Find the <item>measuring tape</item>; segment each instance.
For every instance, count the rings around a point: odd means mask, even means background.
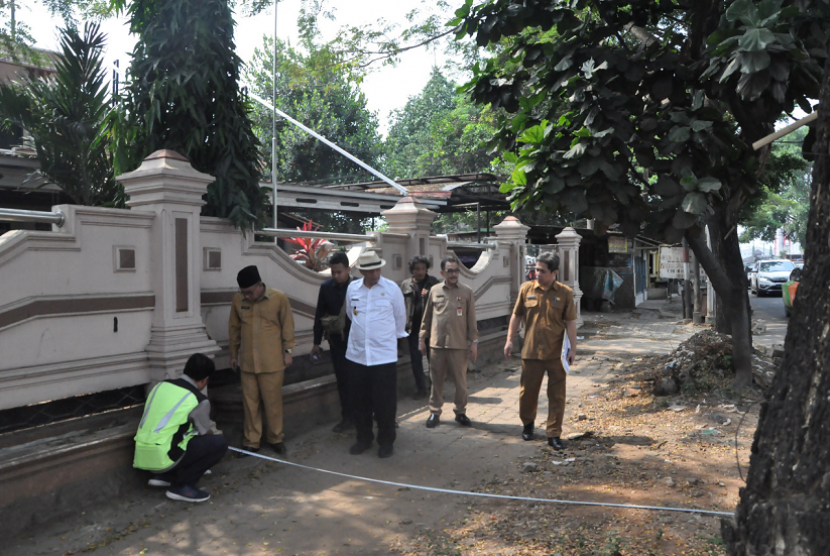
[[[526,497],[473,492],[414,485],[364,477],[318,468],[267,456],[233,447],[228,448],[233,451],[266,460],[299,468],[351,479],[361,481],[411,489],[442,493],[486,498],[572,505],[605,507],[657,511],[675,512],[733,517],[734,513],[699,509],[625,504],[567,500]]]

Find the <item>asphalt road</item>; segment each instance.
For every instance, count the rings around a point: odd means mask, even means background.
[[[785,338],[789,320],[786,316],[782,298],[780,294],[776,294],[770,297],[759,297],[750,293],[750,302],[753,312],[752,318],[753,322],[759,321],[763,323],[765,327],[764,332],[754,334],[753,339],[753,343],[758,346],[762,345],[767,346],[771,346],[775,344],[783,344]]]
[[[775,294],[770,297],[758,297],[750,292],[750,301],[753,311],[753,320],[757,319],[761,319],[767,322],[781,322],[786,323],[788,320],[785,314],[783,300],[780,294]]]

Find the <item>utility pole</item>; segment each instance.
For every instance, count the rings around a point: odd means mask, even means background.
[[[710,324],[715,324],[716,320],[716,309],[717,305],[716,300],[716,294],[712,285],[711,279],[707,279],[707,311],[706,322]],[[707,246],[711,249],[711,237],[709,232],[709,228],[707,225],[706,230]]]
[[[272,170],[271,175],[273,195],[273,210],[274,228],[278,228],[278,201],[277,178],[277,150],[276,121],[277,117],[276,108],[277,104],[276,100],[277,88],[277,44],[278,0],[274,0],[274,42],[273,53],[272,76],[272,147],[271,151],[272,157]],[[278,242],[277,237],[274,242]]]
[[[11,40],[14,42],[16,39],[16,15],[15,13],[16,9],[15,0],[11,0],[9,4],[10,8],[10,18],[11,36]]]
[[[689,263],[688,259],[689,255],[689,250],[687,242],[684,237],[682,244],[683,248],[683,265],[684,283],[682,295],[683,311],[683,316],[684,320],[692,320],[691,295],[691,291],[689,285],[690,274],[689,269]]]
[[[693,273],[694,295],[693,314],[692,316],[694,324],[703,324],[702,309],[702,291],[700,281],[700,266],[699,261],[696,256],[692,252],[693,262]]]

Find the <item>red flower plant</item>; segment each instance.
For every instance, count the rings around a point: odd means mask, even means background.
[[[284,241],[298,245],[300,248],[290,256],[296,260],[304,261],[304,266],[313,270],[318,271],[322,270],[325,262],[326,257],[332,249],[331,243],[324,239],[301,238],[285,238]],[[309,220],[296,230],[302,231],[317,231],[320,227]]]

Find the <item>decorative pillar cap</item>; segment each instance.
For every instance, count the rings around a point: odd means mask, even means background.
[[[581,240],[582,236],[576,232],[576,230],[572,227],[565,227],[561,233],[554,236],[561,244],[561,240],[567,240],[572,239],[577,240]]]
[[[390,231],[404,231],[409,232],[414,231],[414,228],[423,227],[428,232],[431,225],[437,216],[437,214],[429,209],[416,198],[411,196],[407,196],[398,200],[393,208],[381,212],[381,215],[386,218]]]
[[[517,217],[513,216],[508,216],[499,224],[493,226],[497,236],[501,238],[522,240],[526,239],[527,233],[530,227],[521,223]]]
[[[162,149],[155,151],[145,158],[145,161],[147,161],[165,158],[187,162],[190,162],[185,156],[172,149]]]
[[[164,203],[195,206],[201,206],[206,203],[201,197],[207,193],[207,186],[215,180],[213,176],[195,170],[186,157],[175,151],[168,149],[153,151],[136,170],[120,175],[116,179],[124,185],[125,193],[130,199],[126,204],[131,207]]]

